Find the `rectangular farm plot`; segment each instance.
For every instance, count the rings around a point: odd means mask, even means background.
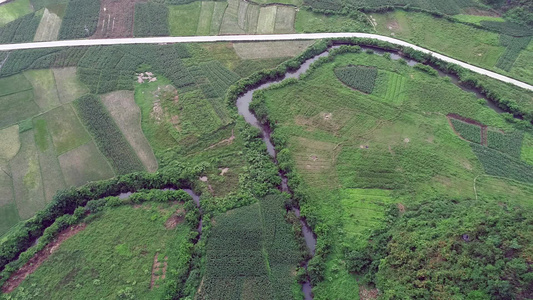
[[[87,143],[90,139],[90,137],[80,122],[73,109],[69,104],[68,104],[52,110],[39,117],[44,119],[47,123],[48,129],[52,137],[53,143],[58,155],[62,154],[83,144]]]
[[[39,163],[41,170],[41,174],[47,174],[42,177],[44,192],[46,202],[50,202],[57,191],[66,187],[63,175],[59,163],[55,149],[53,145],[52,138],[48,130],[47,121],[44,119],[34,119],[34,126],[35,142],[39,151],[38,150]]]
[[[18,74],[4,78],[0,78],[0,97],[24,91],[32,90],[32,84],[21,74]]]
[[[92,140],[87,143],[60,156],[59,157],[59,161],[65,180],[67,186],[80,186],[88,182],[112,178],[114,175],[113,171],[104,156],[100,152]]]
[[[246,16],[239,16],[239,8],[241,1],[239,0],[228,0],[228,5],[224,13],[222,21],[220,28],[220,34],[244,34],[245,30],[239,27],[239,18],[242,18]]]
[[[15,225],[20,221],[20,217],[19,217],[16,205],[13,203],[9,203],[11,204],[4,205],[0,205],[0,236],[1,236],[6,233]],[[0,189],[0,193],[4,191]],[[12,193],[11,189],[9,192],[11,192]]]
[[[277,6],[276,16],[275,21],[275,27],[274,29],[275,33],[294,33],[295,31],[294,26],[295,22],[296,12],[295,8],[287,6]]]
[[[191,36],[196,34],[197,32],[201,12],[203,8],[202,2],[193,2],[188,4],[175,6],[169,6],[169,14],[170,34],[173,36]]]
[[[210,33],[211,35],[215,35],[219,34],[225,11],[228,6],[227,2],[216,1],[218,2],[215,2],[214,8],[211,20]]]
[[[130,144],[145,167],[150,172],[154,172],[157,170],[158,164],[152,149],[141,128],[141,113],[140,109],[135,102],[133,92],[127,91],[116,91],[102,96],[102,101],[124,135],[126,139]]]
[[[81,96],[89,92],[89,89],[83,84],[79,81],[76,75],[77,72],[76,67],[70,67],[64,68],[53,69],[54,76],[57,88],[59,99],[62,104],[70,103]]]
[[[0,128],[9,125],[16,123],[29,118],[39,113],[39,108],[33,100],[34,97],[32,89],[27,91],[25,91],[0,97],[0,107],[3,107],[0,111]]]
[[[274,29],[276,20],[277,7],[275,6],[269,6],[267,7],[262,7],[261,6],[258,20],[257,31],[258,34],[269,34],[274,33]]]
[[[314,42],[312,41],[274,41],[272,42],[249,42],[233,43],[233,46],[238,56],[243,59],[262,59],[271,58],[292,57],[297,55],[302,52]]]
[[[15,200],[21,219],[27,219],[33,216],[35,212],[43,208],[46,204],[43,187],[41,173],[38,156],[38,150],[34,138],[34,132],[30,130],[20,134],[21,144],[21,148],[17,154],[10,162],[10,168],[12,172]]]
[[[23,16],[32,13],[31,7],[29,1],[30,0],[17,0],[4,4],[0,6],[0,27]]]
[[[382,70],[378,70],[378,74],[375,83],[374,91],[371,93],[385,100],[389,103],[397,105],[401,105],[405,99],[406,93],[407,78],[399,74],[394,72],[390,72]]]
[[[102,0],[99,13],[98,25],[95,33],[91,38],[110,38],[131,37],[133,36],[135,3],[140,2],[146,2],[142,0],[123,0],[119,1],[113,0]]]
[[[34,37],[34,41],[53,41],[57,39],[61,25],[62,20],[58,15],[52,12],[51,12],[45,7],[44,12],[36,32]]]
[[[216,2],[206,1],[202,1],[201,4],[201,8],[197,27],[196,34],[201,36],[206,35],[210,35],[211,33],[211,25]]]
[[[480,144],[482,142],[481,139],[482,138],[481,134],[481,130],[482,130],[480,126],[461,121],[451,117],[449,117],[449,119],[454,130],[458,135],[466,140]]]
[[[46,111],[51,109],[60,105],[59,97],[58,94],[53,73],[50,69],[42,69],[40,70],[30,70],[24,72],[25,77],[30,81],[34,89],[35,101],[42,111]]]

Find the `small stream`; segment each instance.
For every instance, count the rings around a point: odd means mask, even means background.
[[[329,48],[328,50],[307,60],[296,70],[287,72],[283,77],[263,83],[249,90],[237,98],[236,104],[239,114],[243,116],[246,122],[255,127],[261,130],[262,138],[266,145],[268,153],[273,157],[275,163],[277,164],[275,147],[271,140],[271,130],[268,125],[264,125],[260,123],[254,114],[250,111],[249,106],[253,99],[253,92],[263,89],[289,78],[294,78],[298,79],[300,75],[306,72],[314,61],[329,54]],[[312,257],[314,257],[317,240],[316,236],[307,222],[305,218],[300,215],[300,209],[295,207],[293,211],[300,220],[302,227],[302,232],[307,246]],[[489,100],[477,90],[461,85],[459,79],[456,75],[444,73],[434,66],[430,66],[438,72],[439,76],[448,76],[454,84],[465,91],[474,93],[477,98],[484,99],[489,107],[498,113],[504,112],[497,104]],[[407,58],[395,52],[372,47],[361,46],[362,51],[371,50],[378,55],[382,55],[385,53],[390,53],[391,59],[396,60],[402,59],[406,61],[407,65],[412,66],[417,65],[417,61]],[[302,290],[304,294],[305,300],[313,300],[312,287],[308,280],[302,284]],[[282,179],[280,189],[284,192],[290,192],[289,188],[287,184],[288,179],[281,171],[279,174]],[[306,261],[303,266],[307,269],[308,261]],[[334,46],[330,48],[341,47],[339,46]]]

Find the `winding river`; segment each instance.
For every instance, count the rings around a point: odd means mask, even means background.
[[[304,73],[308,70],[312,63],[322,57],[329,55],[329,49],[307,60],[296,70],[287,72],[285,75],[277,79],[263,83],[244,93],[237,99],[236,103],[239,114],[243,116],[246,122],[255,127],[261,130],[262,138],[266,145],[267,151],[272,157],[275,163],[277,164],[275,147],[271,139],[271,131],[269,127],[260,123],[249,107],[253,99],[253,93],[258,90],[264,89],[274,84],[279,83],[288,78],[294,78],[298,79],[300,75]],[[437,71],[440,76],[446,76],[450,78],[452,83],[465,91],[474,93],[477,98],[484,99],[489,107],[498,113],[504,112],[497,104],[489,100],[477,90],[461,85],[459,79],[456,75],[445,73],[434,66],[430,66]],[[293,211],[300,220],[302,227],[302,232],[307,246],[312,257],[314,255],[316,246],[317,238],[305,218],[301,216],[299,208],[293,208]],[[414,66],[419,62],[407,58],[395,52],[372,47],[361,46],[362,51],[371,50],[378,55],[382,55],[389,52],[392,60],[405,60],[408,66]],[[313,300],[312,287],[308,280],[302,284],[302,290],[306,300]],[[286,176],[280,172],[279,174],[282,179],[282,183],[280,189],[284,192],[290,192],[288,185]],[[307,270],[308,261],[305,261],[304,266]],[[335,48],[340,46],[333,46],[330,49]]]

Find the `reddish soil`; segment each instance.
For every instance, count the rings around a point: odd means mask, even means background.
[[[86,228],[86,224],[79,224],[71,227],[59,233],[57,237],[40,251],[33,256],[25,265],[11,275],[9,279],[6,281],[2,287],[2,293],[9,293],[13,291],[24,279],[35,271],[51,254],[57,250],[62,243],[79,232]]]
[[[360,286],[359,293],[360,299],[363,300],[373,299],[377,299],[379,293],[377,289],[372,289],[364,286]]]
[[[164,259],[163,263],[162,263],[158,261],[158,257],[159,253],[157,252],[154,257],[154,262],[152,270],[151,283],[150,285],[151,289],[159,287],[159,286],[155,284],[156,281],[161,278],[161,279],[165,279],[168,265],[167,261],[169,257],[165,256]],[[161,275],[157,275],[161,269],[161,264],[163,264],[162,268]]]
[[[91,38],[110,38],[133,37],[134,19],[134,13],[135,3],[142,2],[146,2],[146,0],[102,0],[97,30]]]
[[[487,126],[482,123],[475,120],[463,117],[459,115],[451,113],[453,114],[447,114],[448,121],[455,134],[459,136],[462,140],[463,139],[460,135],[455,129],[453,125],[450,120],[451,118],[467,123],[478,126],[481,128],[481,144],[487,146],[487,133],[488,129]]]
[[[184,219],[184,215],[185,211],[182,209],[178,209],[165,223],[165,228],[171,230],[169,229],[174,229],[177,225],[183,223]]]

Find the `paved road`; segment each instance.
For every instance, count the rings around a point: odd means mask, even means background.
[[[466,63],[440,54],[418,46],[396,39],[384,36],[374,34],[358,33],[310,33],[308,34],[286,34],[264,35],[238,35],[216,36],[167,37],[137,38],[103,39],[69,40],[46,42],[40,42],[16,44],[8,44],[0,45],[0,51],[24,49],[28,49],[58,47],[85,46],[100,45],[135,44],[187,43],[231,41],[233,42],[258,41],[304,40],[308,40],[334,38],[346,37],[369,38],[388,42],[397,45],[406,46],[425,53],[430,53],[435,57],[447,62],[454,63],[472,71],[505,82],[515,85],[528,90],[533,91],[533,86],[506,76],[481,68]]]

